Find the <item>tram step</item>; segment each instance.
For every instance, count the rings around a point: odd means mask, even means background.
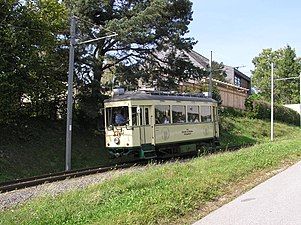
[[[143,159],[152,159],[157,158],[157,155],[155,154],[146,154],[145,152]]]
[[[149,144],[145,145],[141,145],[140,156],[141,159],[152,159],[157,157],[156,150],[155,152],[155,147],[152,145]]]

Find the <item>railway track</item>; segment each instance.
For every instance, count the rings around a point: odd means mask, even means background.
[[[16,190],[39,185],[41,184],[54,182],[57,181],[64,180],[68,178],[73,178],[88,175],[107,172],[112,170],[119,169],[129,168],[136,165],[142,165],[147,163],[146,161],[144,162],[142,161],[138,163],[137,162],[113,166],[103,167],[98,167],[83,169],[53,173],[37,176],[27,178],[4,182],[0,183],[0,193]]]
[[[35,186],[46,183],[49,183],[57,181],[64,180],[68,178],[73,178],[88,175],[107,172],[112,170],[129,168],[136,165],[144,165],[149,162],[145,160],[137,162],[130,163],[117,165],[113,166],[103,167],[96,167],[76,170],[59,172],[57,173],[53,173],[37,176],[26,178],[18,179],[10,181],[0,183],[0,193],[2,193],[25,188]],[[244,147],[251,146],[249,145],[241,145],[237,146],[233,146],[221,147],[216,148],[213,152],[226,151],[234,151]],[[161,161],[165,161],[171,158],[162,158]]]

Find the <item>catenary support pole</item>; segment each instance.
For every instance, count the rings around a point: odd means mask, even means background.
[[[212,52],[211,50],[210,57],[210,67],[209,80],[209,84],[208,97],[212,98]]]
[[[73,90],[73,83],[74,63],[74,57],[75,37],[75,25],[76,21],[74,16],[72,16],[71,19],[71,23],[70,32],[71,36],[70,40],[69,57],[69,62],[68,83],[68,87],[67,108],[67,116],[66,137],[66,161],[65,170],[67,171],[71,170],[71,147],[72,127],[72,120]]]
[[[271,134],[271,137],[270,138],[272,142],[274,138],[274,63],[271,63],[271,132],[270,130]]]

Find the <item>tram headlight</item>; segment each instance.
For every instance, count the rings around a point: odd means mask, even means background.
[[[119,137],[115,137],[114,139],[114,143],[117,144],[121,143],[120,142],[120,141]]]

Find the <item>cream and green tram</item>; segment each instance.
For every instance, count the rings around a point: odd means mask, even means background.
[[[217,102],[211,98],[183,95],[172,95],[160,92],[148,92],[138,91],[136,92],[126,93],[112,97],[104,101],[105,111],[105,134],[106,148],[113,157],[132,156],[135,158],[154,158],[159,157],[172,156],[195,153],[204,146],[217,144],[219,137],[219,130],[217,108]]]

